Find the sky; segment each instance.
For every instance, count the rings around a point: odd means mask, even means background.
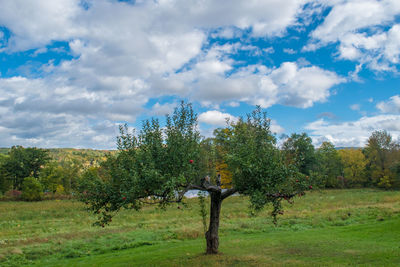
[[[234,121],[260,105],[271,120],[271,129],[279,139],[285,135],[305,132],[311,137],[316,147],[326,140],[339,147],[362,147],[374,130],[387,130],[395,140],[400,140],[400,0],[234,0],[228,1],[206,0],[144,0],[128,1],[106,0],[0,0],[0,148],[18,145],[48,148],[59,147],[114,149],[119,124],[127,123],[131,128],[140,129],[143,120],[153,117],[163,120],[183,100],[191,103],[198,115],[200,133],[209,138],[215,128],[226,126],[226,117]]]

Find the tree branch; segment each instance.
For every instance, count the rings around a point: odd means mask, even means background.
[[[235,188],[231,188],[227,190],[221,194],[221,198],[222,200],[236,193],[237,191],[237,189]]]
[[[221,192],[221,187],[205,183],[202,184],[204,185],[190,185],[188,186],[189,190],[194,189],[203,191],[214,192]]]

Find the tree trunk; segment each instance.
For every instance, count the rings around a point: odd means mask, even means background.
[[[218,252],[219,240],[218,232],[219,228],[219,220],[222,200],[221,196],[221,192],[210,192],[211,198],[210,217],[210,221],[209,228],[205,235],[206,239],[207,247],[206,254],[217,254]]]

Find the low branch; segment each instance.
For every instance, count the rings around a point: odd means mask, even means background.
[[[192,185],[192,184],[188,186],[189,190],[194,189],[203,191],[214,192],[221,192],[221,188],[220,186],[210,185],[212,184],[203,183],[203,185]]]
[[[222,200],[236,193],[237,192],[239,191],[235,188],[231,188],[227,190],[221,194],[221,198]]]

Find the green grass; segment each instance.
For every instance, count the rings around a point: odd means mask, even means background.
[[[162,212],[154,207],[147,207],[142,212],[124,211],[117,215],[110,226],[101,228],[91,226],[95,219],[93,215],[88,214],[81,203],[72,201],[49,201],[33,203],[17,202],[0,202],[0,266],[144,266],[148,265],[161,266],[253,266],[267,265],[278,266],[336,266],[351,265],[374,266],[400,266],[400,193],[393,191],[365,190],[331,190],[311,193],[297,200],[294,205],[286,205],[286,212],[279,220],[279,227],[273,227],[268,208],[256,217],[251,217],[248,213],[246,198],[232,197],[224,201],[221,214],[220,239],[220,255],[204,255],[205,243],[197,200],[188,200],[188,206],[180,209],[175,205]]]

